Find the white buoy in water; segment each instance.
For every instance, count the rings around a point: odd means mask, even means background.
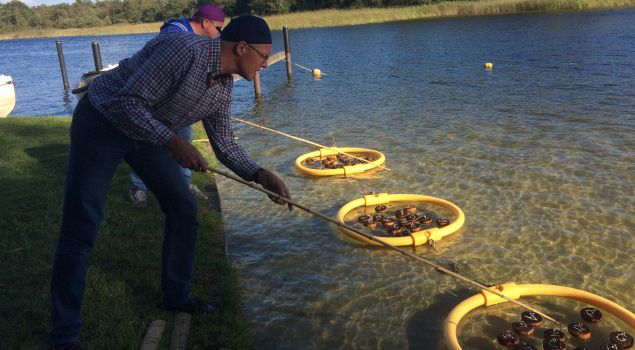
[[[487,62],[484,64],[484,68],[487,70],[492,70],[493,68],[493,64],[491,62]]]

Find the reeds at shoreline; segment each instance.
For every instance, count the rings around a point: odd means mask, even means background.
[[[597,10],[606,9],[635,7],[635,0],[483,0],[481,1],[445,1],[433,4],[404,7],[351,9],[339,10],[333,9],[294,13],[264,17],[273,30],[279,30],[285,25],[291,28],[310,28],[352,25],[430,18],[509,14],[522,13]],[[162,22],[136,24],[122,24],[85,28],[61,29],[37,29],[12,33],[0,33],[0,40],[43,37],[84,36],[134,34],[158,32]]]
[[[475,1],[445,1],[428,5],[392,8],[372,8],[341,10],[324,10],[266,17],[267,21],[272,28],[279,28],[286,24],[292,28],[322,27],[376,23],[430,18],[493,15],[523,13],[594,10],[635,7],[635,0],[480,0]]]

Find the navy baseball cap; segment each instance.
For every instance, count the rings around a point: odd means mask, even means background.
[[[244,15],[232,19],[223,30],[220,38],[226,41],[237,42],[244,41],[250,44],[272,44],[272,39],[269,27],[265,21],[260,17],[249,15]]]

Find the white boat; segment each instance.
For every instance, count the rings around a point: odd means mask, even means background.
[[[15,106],[16,99],[15,94],[15,90],[13,82],[11,76],[0,75],[0,118],[6,117],[11,113]]]
[[[109,64],[108,66],[99,71],[90,71],[83,74],[80,79],[75,88],[71,90],[71,93],[75,94],[79,100],[82,98],[88,89],[89,84],[95,79],[104,73],[112,69],[116,68],[119,64]]]

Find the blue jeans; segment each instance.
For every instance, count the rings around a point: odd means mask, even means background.
[[[138,188],[144,191],[147,191],[147,187],[137,173],[133,169],[130,175],[131,183],[132,187]],[[176,134],[183,138],[185,140],[191,143],[193,139],[193,130],[192,125],[176,130]],[[191,170],[187,168],[181,167],[182,174],[189,185],[191,182],[192,174]]]
[[[162,247],[161,278],[162,299],[165,306],[181,306],[191,295],[191,280],[194,264],[194,254],[197,237],[197,201],[186,184],[179,165],[166,147],[146,144],[130,139],[110,125],[103,118],[89,103],[86,96],[78,104],[75,110],[71,127],[71,143],[65,189],[63,214],[57,247],[55,253],[51,280],[52,318],[51,338],[55,345],[79,339],[80,312],[84,291],[89,257],[102,221],[105,201],[109,186],[116,168],[123,158],[137,172],[155,195],[165,216],[164,238]]]

